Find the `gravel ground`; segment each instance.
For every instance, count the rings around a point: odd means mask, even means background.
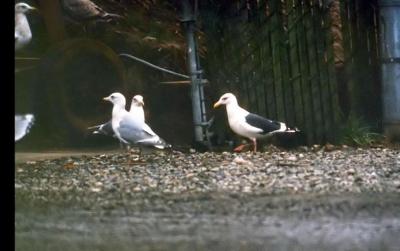
[[[130,195],[141,194],[152,195],[215,192],[263,194],[300,194],[305,193],[328,194],[334,194],[346,192],[358,193],[367,192],[400,192],[400,150],[381,147],[367,149],[346,147],[336,148],[332,146],[320,147],[316,146],[311,148],[303,147],[288,152],[271,146],[267,152],[253,153],[210,152],[198,153],[193,150],[189,153],[184,153],[176,151],[168,152],[156,152],[138,157],[138,152],[134,151],[92,156],[70,157],[65,157],[53,160],[31,161],[16,165],[15,190],[19,192],[27,192],[32,196],[43,197],[42,193],[68,194],[72,193],[83,196],[91,195],[106,198],[108,194],[116,193]]]

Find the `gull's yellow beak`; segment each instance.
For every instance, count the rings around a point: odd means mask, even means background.
[[[213,108],[218,108],[216,107],[220,106],[220,102],[219,101],[217,102],[213,105]]]
[[[111,101],[110,97],[104,97],[103,100],[107,101]]]

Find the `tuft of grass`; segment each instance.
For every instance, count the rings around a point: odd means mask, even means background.
[[[371,127],[367,125],[362,119],[352,116],[350,116],[347,121],[345,125],[341,130],[340,143],[353,146],[370,146],[375,143],[377,143],[383,140],[383,136],[381,134],[373,132]]]

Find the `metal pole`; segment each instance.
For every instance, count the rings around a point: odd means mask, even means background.
[[[382,95],[383,105],[383,122],[384,132],[389,140],[400,140],[400,0],[380,0],[378,3],[380,7],[380,33],[381,55],[382,59],[381,72],[383,91]]]
[[[195,36],[195,32],[196,18],[194,8],[189,0],[182,0],[182,7],[183,17],[182,22],[185,29],[187,45],[188,65],[189,70],[190,74],[191,84],[191,92],[192,106],[194,129],[195,143],[204,143],[206,135],[204,131],[204,126],[207,125],[205,110],[203,85],[201,79],[201,73],[200,66],[198,60],[197,50]]]

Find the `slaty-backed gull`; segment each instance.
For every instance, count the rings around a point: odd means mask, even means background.
[[[230,128],[237,134],[244,137],[248,138],[252,141],[254,146],[253,151],[256,152],[257,148],[257,144],[256,140],[259,139],[265,138],[277,133],[293,133],[298,132],[298,128],[292,129],[287,127],[285,123],[267,119],[256,114],[251,113],[239,106],[236,97],[231,93],[226,93],[220,97],[220,99],[214,104],[214,108],[224,104],[226,107],[227,115]],[[240,146],[234,149],[239,152],[244,146]]]

